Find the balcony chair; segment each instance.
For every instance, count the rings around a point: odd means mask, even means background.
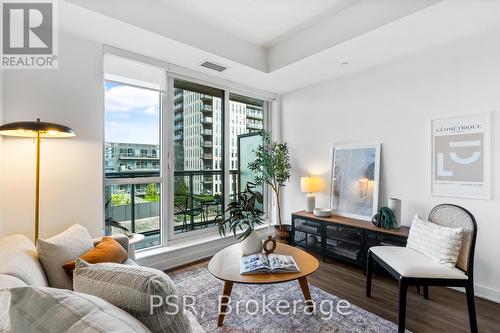
[[[201,215],[202,221],[205,221],[205,215],[204,211],[202,207],[201,201],[196,200],[193,196],[186,194],[174,194],[174,216],[183,215],[183,225],[182,230],[186,229],[188,232],[187,218],[189,215],[190,220],[197,216]],[[193,230],[195,227],[195,223],[191,222]]]
[[[399,310],[398,333],[405,332],[406,304],[408,286],[424,286],[424,297],[428,300],[428,286],[465,287],[469,315],[470,331],[474,333],[478,332],[474,296],[473,273],[474,256],[477,230],[477,226],[474,216],[464,208],[449,204],[443,204],[435,207],[431,210],[428,220],[439,225],[450,227],[460,227],[464,229],[461,248],[456,266],[451,268],[436,262],[424,255],[412,249],[406,247],[386,246],[377,246],[369,248],[366,272],[367,277],[366,296],[371,297],[373,262],[378,264],[399,281]]]

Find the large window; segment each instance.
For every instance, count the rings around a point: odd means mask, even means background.
[[[162,92],[156,90],[106,80],[105,87],[105,143],[104,154],[106,218],[106,234],[127,233],[139,233],[145,235],[145,240],[136,246],[137,249],[153,246],[161,244],[160,233],[161,224],[160,211],[162,181],[160,165],[161,157],[160,125]]]
[[[268,102],[263,100],[231,92],[229,88],[213,86],[167,72],[162,66],[158,67],[133,60],[106,54],[105,59],[105,119],[104,174],[105,224],[106,234],[142,234],[146,238],[141,243],[135,245],[136,249],[165,245],[168,241],[196,234],[215,233],[215,219],[223,214],[228,202],[235,199],[246,183],[253,178],[247,167],[252,158],[253,147],[259,143],[259,132],[267,128]],[[260,187],[262,192],[266,199],[265,187]]]

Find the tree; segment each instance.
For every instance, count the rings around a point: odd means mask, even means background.
[[[120,191],[119,193],[111,194],[111,205],[114,206],[129,205],[131,200],[130,199],[130,195],[124,191]]]
[[[144,199],[147,201],[152,202],[158,202],[160,199],[160,194],[156,184],[152,183],[151,183],[146,186]]]
[[[254,152],[256,155],[256,159],[252,162],[249,163],[248,168],[252,171],[258,174],[254,179],[254,183],[257,185],[262,185],[265,183],[269,185],[273,191],[276,197],[278,220],[278,225],[280,229],[282,224],[281,209],[281,204],[280,200],[282,189],[290,177],[290,171],[291,167],[290,162],[288,145],[286,142],[282,143],[272,142],[270,132],[264,131],[262,133],[262,143]]]

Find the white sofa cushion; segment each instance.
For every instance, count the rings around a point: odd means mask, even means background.
[[[26,284],[39,287],[47,287],[48,285],[46,276],[40,264],[36,248],[31,240],[23,235],[17,234],[15,235],[7,236],[0,239],[0,274],[9,275],[22,281]]]
[[[11,298],[9,311],[10,323],[12,332],[89,333],[100,333],[104,332],[115,333],[143,333],[150,332],[142,323],[121,309],[97,297],[60,289],[50,288],[23,287],[10,289]]]
[[[463,228],[451,228],[420,219],[418,215],[415,215],[409,232],[409,236],[407,242],[407,247],[411,248],[424,254],[439,263],[451,267],[455,267],[460,252],[462,241]]]
[[[146,267],[122,265],[109,263],[95,264],[89,264],[78,258],[73,277],[73,283],[75,291],[97,296],[123,309],[145,324],[153,333],[165,333],[169,332],[176,333],[193,333],[190,321],[186,314],[182,305],[182,297],[178,296],[174,284],[166,274],[158,270]],[[160,300],[153,297],[161,298],[163,304],[156,307],[152,304],[160,304]]]
[[[23,281],[11,275],[0,274],[0,289],[20,287],[27,286],[27,284]]]
[[[454,267],[452,268],[446,266],[438,263],[425,255],[413,249],[407,247],[387,246],[376,246],[370,248],[370,251],[404,277],[419,278],[431,278],[454,279],[468,279],[467,275],[462,271]]]
[[[57,235],[45,240],[39,239],[36,245],[38,252],[38,256],[47,276],[50,287],[66,289],[72,289],[72,282],[63,269],[64,264],[79,257],[94,247],[93,242],[86,228],[78,224],[74,225]]]

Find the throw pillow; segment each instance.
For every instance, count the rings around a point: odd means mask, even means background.
[[[178,296],[176,289],[172,281],[165,273],[152,268],[105,263],[101,264],[89,264],[82,260],[78,259],[74,273],[73,285],[75,290],[97,296],[123,309],[142,322],[154,333],[163,333],[167,332],[178,333],[191,333],[192,329],[189,319],[186,315],[183,305],[182,298]]]
[[[10,289],[11,298],[9,312],[11,332],[42,332],[61,333],[65,332],[72,333],[100,333],[104,332],[115,333],[132,333],[136,332],[145,333],[150,331],[142,323],[121,309],[97,297],[74,292],[67,290],[43,287],[22,287]]]
[[[39,239],[36,245],[39,259],[47,276],[50,287],[65,289],[72,289],[72,282],[63,268],[64,264],[79,257],[94,247],[93,242],[86,228],[78,224],[75,224],[61,233],[55,236],[45,240]]]
[[[85,261],[92,264],[97,263],[102,263],[107,262],[120,264],[127,260],[128,256],[127,252],[117,241],[110,237],[103,237],[101,241],[93,248],[85,253],[80,258]],[[63,265],[63,267],[67,275],[72,279],[73,277],[73,272],[76,262],[73,260]]]
[[[420,252],[439,263],[453,268],[456,264],[461,247],[462,240],[463,228],[452,228],[421,220],[418,215],[415,215],[409,232],[409,236],[407,242],[407,247]]]

